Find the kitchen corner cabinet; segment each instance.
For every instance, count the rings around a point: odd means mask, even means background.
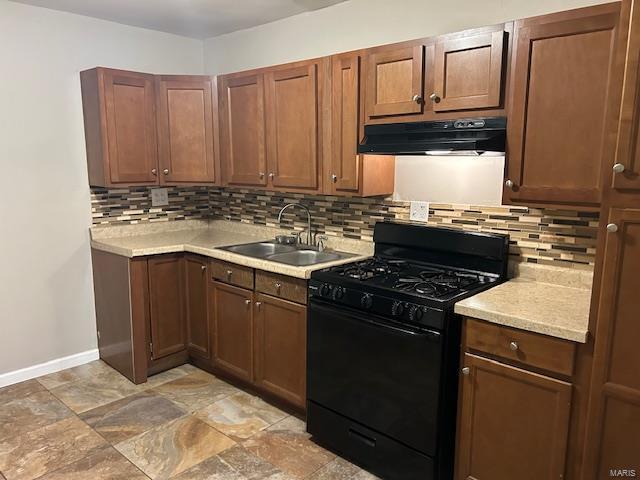
[[[156,76],[159,166],[161,184],[213,184],[219,180],[217,125],[217,90],[214,78],[198,76]]]
[[[216,182],[216,106],[211,77],[161,76],[102,68],[96,68],[81,72],[85,137],[90,185],[98,187],[173,185],[194,183],[209,184]]]
[[[570,204],[595,208],[601,200],[601,159],[612,146],[606,120],[614,103],[608,84],[619,81],[621,69],[615,55],[618,37],[619,2],[607,4],[516,21],[514,27],[514,49],[512,60],[507,132],[508,163],[504,194],[504,203],[545,204]]]
[[[556,480],[564,477],[571,415],[574,365],[576,345],[572,342],[465,317],[460,380],[456,480]]]
[[[154,185],[158,183],[158,160],[154,79],[152,75],[110,69],[97,68],[81,72],[81,82],[89,181],[91,186],[115,187],[121,185]]]
[[[185,311],[187,326],[188,350],[189,354],[206,360],[211,359],[211,330],[209,322],[208,299],[208,262],[206,258],[196,255],[186,254],[184,258],[185,286]]]
[[[131,259],[92,248],[92,259],[99,357],[136,384],[145,382],[148,375],[185,363],[188,359],[187,348],[187,331],[184,312],[183,259],[181,255],[171,254]]]
[[[395,157],[380,155],[361,155],[357,154],[361,113],[360,90],[361,77],[360,73],[361,55],[357,53],[333,56],[331,60],[331,95],[332,99],[331,112],[331,161],[326,162],[324,192],[333,195],[374,196],[390,195],[394,192],[395,169]]]

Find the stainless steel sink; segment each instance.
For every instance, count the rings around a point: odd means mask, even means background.
[[[269,260],[296,266],[305,266],[332,261],[347,257],[350,255],[344,254],[342,255],[337,253],[324,251],[322,252],[314,250],[297,250],[290,252],[277,254],[266,257]]]
[[[223,247],[220,249],[243,255],[295,266],[306,266],[333,261],[354,256],[351,254],[339,252],[319,251],[311,248],[307,245],[285,245],[274,242],[261,242]]]
[[[270,255],[297,251],[296,247],[291,245],[286,245],[269,242],[259,242],[257,243],[237,245],[221,248],[224,250],[248,256],[259,258],[264,258]]]

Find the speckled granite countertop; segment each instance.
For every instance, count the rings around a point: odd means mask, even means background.
[[[350,258],[301,267],[288,265],[220,250],[220,247],[270,240],[283,231],[276,229],[220,220],[214,221],[186,221],[111,227],[91,227],[91,246],[96,249],[131,258],[141,256],[180,252],[190,252],[250,267],[294,277],[308,279],[313,271],[363,259],[373,255],[373,243],[332,237],[328,237],[327,248],[353,254]]]
[[[455,307],[456,313],[502,325],[521,329],[582,343],[586,342],[589,333],[588,328],[592,276],[591,272],[574,271],[562,268],[521,266],[516,273],[516,277],[500,285],[458,302]]]

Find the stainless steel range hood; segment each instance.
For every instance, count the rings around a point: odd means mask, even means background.
[[[365,126],[364,138],[358,149],[358,153],[395,154],[408,154],[412,155],[429,154],[476,154],[486,152],[505,152],[506,117],[485,117],[483,118],[468,118],[455,120],[369,125]]]

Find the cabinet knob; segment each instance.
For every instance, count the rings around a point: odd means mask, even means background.
[[[513,181],[509,179],[508,178],[505,182],[505,186],[510,189],[513,189],[515,185]]]
[[[264,179],[265,175],[265,173],[263,172],[259,172],[259,177],[260,179]]]
[[[201,265],[201,271],[204,272],[206,271],[206,267],[205,265]]]
[[[331,177],[331,181],[334,183],[336,183],[338,178],[336,174],[332,174]]]
[[[606,227],[607,232],[612,233],[616,233],[618,230],[618,226],[614,223],[608,223]]]
[[[226,273],[227,279],[230,279],[232,275],[232,270],[226,270]]]
[[[279,283],[275,283],[275,286],[274,284],[277,293],[280,294],[281,288],[281,284]]]
[[[262,302],[256,302],[255,305],[258,310],[261,308]]]
[[[470,373],[470,368],[468,367],[463,367],[461,371],[463,375],[468,376]]]
[[[169,170],[168,169],[164,169],[163,171],[164,175],[168,175],[169,174]]]
[[[412,98],[413,101],[417,103],[421,103],[422,102],[422,98],[421,96],[416,94]]]
[[[625,170],[625,165],[624,165],[621,163],[617,163],[613,165],[613,172],[616,173],[623,173]]]
[[[269,178],[272,179],[275,177],[275,174],[272,172],[269,173]]]
[[[250,299],[246,299],[245,301],[245,305],[248,306],[251,304],[251,300]]]
[[[435,103],[439,103],[441,99],[440,96],[439,96],[434,92],[428,97]]]
[[[515,341],[511,341],[513,342],[510,342],[509,347],[512,351],[517,351],[519,348],[518,344]]]
[[[157,168],[156,170],[155,168],[151,170],[151,172],[153,175],[157,175]]]

